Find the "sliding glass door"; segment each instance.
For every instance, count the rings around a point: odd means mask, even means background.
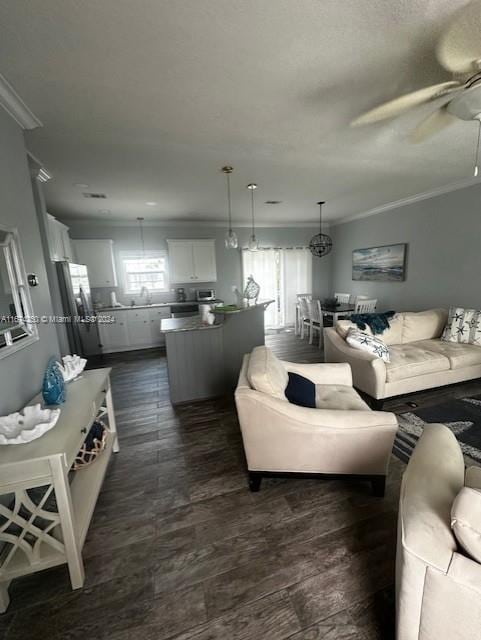
[[[310,293],[312,289],[312,256],[307,248],[268,248],[253,252],[246,250],[242,250],[244,287],[249,275],[252,275],[261,288],[260,299],[273,299],[274,303],[268,306],[265,316],[265,327],[270,328],[277,328],[294,324],[295,316],[296,296],[300,293]]]

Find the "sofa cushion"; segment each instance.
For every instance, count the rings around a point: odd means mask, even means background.
[[[451,525],[457,540],[462,547],[472,558],[481,563],[481,491],[471,488],[463,487],[454,501],[451,512]]]
[[[448,312],[444,309],[434,309],[420,312],[404,312],[402,336],[402,344],[423,340],[431,339],[440,337],[444,329],[447,320]]]
[[[473,309],[466,309],[458,307],[450,307],[448,319],[442,336],[442,340],[457,343],[471,344],[481,346],[481,311]]]
[[[320,409],[335,410],[361,410],[370,411],[369,407],[361,398],[358,394],[351,386],[341,385],[327,385],[316,385],[316,408]]]
[[[413,344],[393,345],[390,348],[390,362],[386,364],[386,378],[387,382],[393,382],[418,376],[442,371],[446,371],[450,369],[450,363],[448,358],[441,354],[424,348],[417,343]]]
[[[289,380],[284,394],[290,403],[305,407],[314,408],[316,407],[316,385],[311,380],[289,370],[288,375]]]
[[[264,346],[255,347],[250,356],[247,376],[251,387],[258,391],[288,402],[285,393],[288,382],[288,374],[282,362],[278,360],[271,350]]]
[[[382,334],[378,334],[375,336],[379,338],[387,345],[396,344],[400,344],[402,341],[403,313],[397,313],[394,317],[389,320],[389,329],[385,330]],[[336,324],[336,332],[345,340],[350,329],[358,329],[357,325],[349,320],[339,320]],[[372,336],[372,332],[369,326],[366,326],[366,329],[362,331]]]
[[[347,344],[355,349],[368,352],[380,358],[385,362],[390,362],[389,349],[379,336],[370,335],[358,329],[351,328],[348,332],[346,339]]]
[[[449,359],[451,369],[458,369],[471,366],[481,365],[481,346],[469,345],[445,341],[440,339],[427,340],[416,342],[416,346],[441,354]]]

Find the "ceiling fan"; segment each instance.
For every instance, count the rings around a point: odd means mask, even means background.
[[[351,122],[351,126],[359,126],[373,123],[398,116],[412,108],[445,97],[443,104],[419,124],[411,133],[409,137],[412,142],[419,143],[440,132],[458,119],[465,120],[478,120],[481,128],[481,0],[474,0],[458,11],[439,39],[436,49],[437,60],[448,70],[452,72],[456,79],[420,89],[385,103],[363,114]]]

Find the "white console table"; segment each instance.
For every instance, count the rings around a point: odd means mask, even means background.
[[[84,582],[82,549],[111,454],[119,450],[110,386],[110,368],[85,371],[79,379],[67,385],[66,403],[61,406],[61,414],[55,427],[41,437],[27,444],[0,446],[0,567],[0,612],[4,612],[9,605],[8,586],[12,579],[61,564],[67,563],[73,590],[82,587]],[[71,473],[74,460],[95,418],[107,415],[108,420],[106,448],[97,460],[84,469]],[[28,404],[43,403],[39,394]]]

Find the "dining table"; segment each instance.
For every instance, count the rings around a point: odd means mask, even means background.
[[[355,311],[355,303],[345,303],[331,304],[321,301],[321,310],[324,316],[332,317],[332,323],[334,326],[340,316],[348,316]]]

